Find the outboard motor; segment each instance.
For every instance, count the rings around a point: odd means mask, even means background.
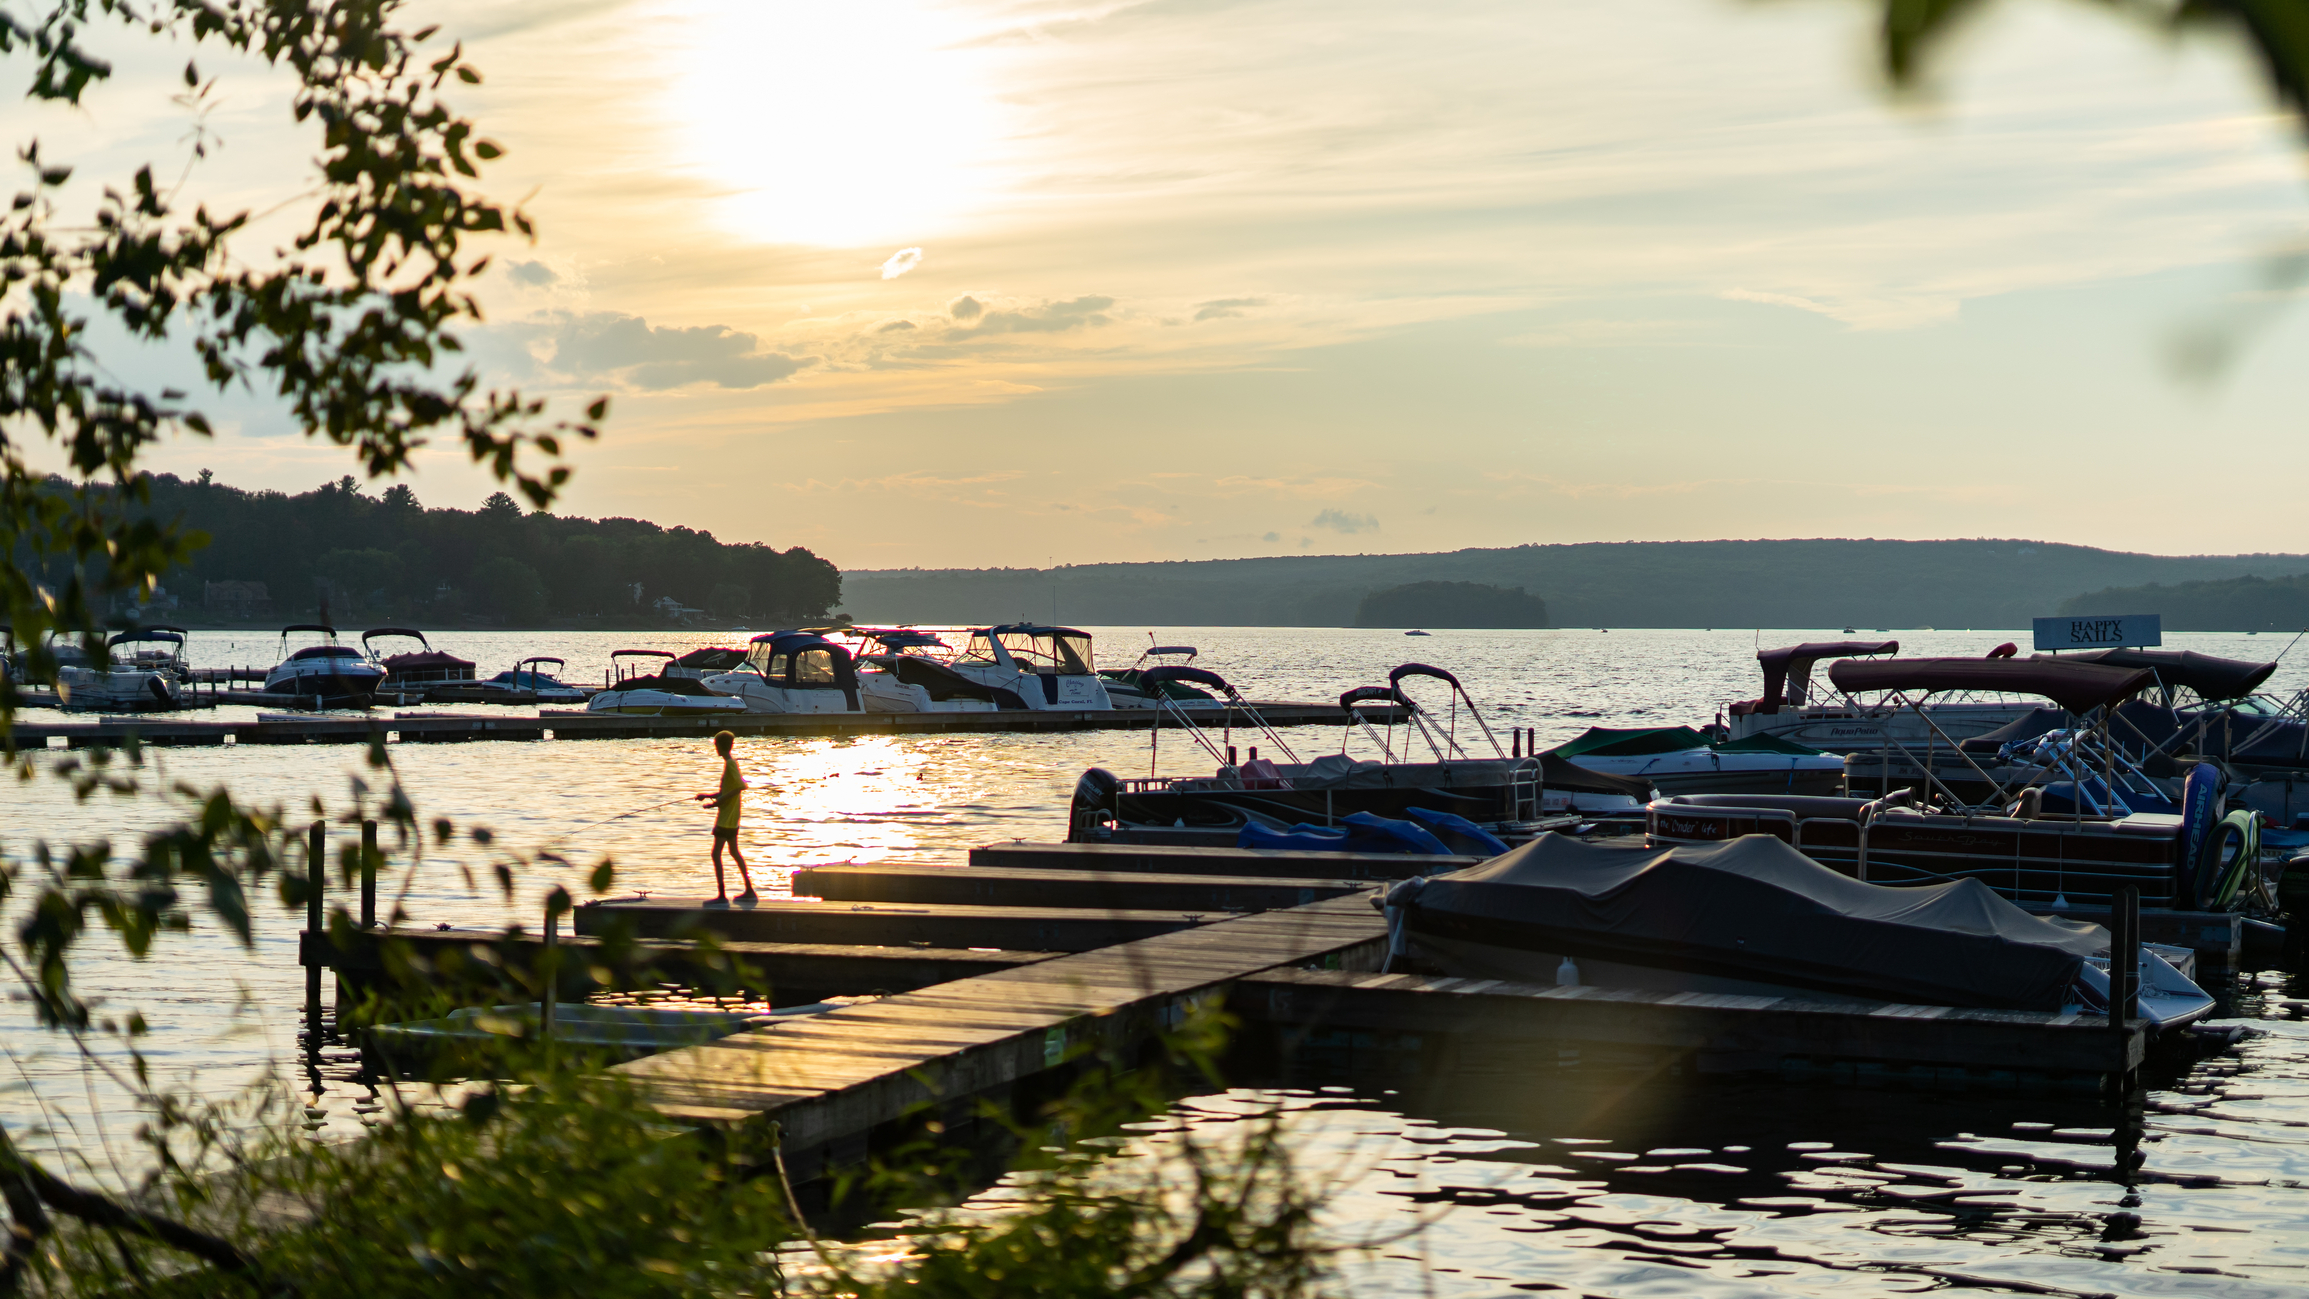
[[[1073,792],[1069,821],[1068,842],[1089,842],[1111,837],[1117,810],[1121,783],[1114,774],[1101,767],[1091,767],[1079,778]]]

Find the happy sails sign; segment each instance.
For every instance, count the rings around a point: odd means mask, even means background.
[[[2161,645],[2161,615],[2142,615],[2054,617],[2033,619],[2034,649],[2038,651],[2127,647],[2148,647]]]

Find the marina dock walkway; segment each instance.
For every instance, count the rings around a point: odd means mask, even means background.
[[[723,728],[747,736],[829,736],[1150,729],[1160,714],[1149,709],[797,714],[736,713],[701,716],[655,716],[594,713],[573,709],[539,709],[535,713],[414,711],[358,716],[342,714],[263,714],[246,720],[193,720],[171,712],[101,717],[92,721],[19,721],[12,729],[17,748],[119,746],[133,735],[140,743],[162,745],[365,743],[380,735],[388,742],[452,742],[486,740],[562,740],[708,736]],[[1348,718],[1336,705],[1313,703],[1254,703],[1263,718],[1273,726],[1343,725]],[[1224,724],[1214,709],[1197,721],[1214,730]]]
[[[845,1163],[863,1154],[868,1133],[926,1103],[958,1107],[1064,1063],[1082,1049],[1129,1048],[1243,975],[1313,963],[1369,970],[1384,954],[1384,924],[1368,902],[1358,895],[1189,928],[1127,944],[963,979],[623,1064],[618,1070],[648,1085],[668,1116],[716,1125],[775,1121],[782,1124],[789,1168],[798,1179],[815,1176],[830,1159]]]

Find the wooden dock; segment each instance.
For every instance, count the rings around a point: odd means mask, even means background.
[[[1231,846],[1198,847],[1012,841],[989,844],[971,850],[968,859],[971,867],[1060,871],[1141,872],[1157,874],[1388,881],[1479,865],[1484,857],[1390,854],[1235,848]]]
[[[1194,1005],[1217,998],[1225,983],[1262,970],[1310,963],[1369,968],[1384,952],[1384,929],[1377,914],[1361,898],[1342,898],[1189,928],[1113,948],[1047,960],[776,1025],[618,1066],[619,1071],[647,1084],[668,1116],[709,1124],[781,1123],[788,1167],[798,1180],[863,1157],[869,1135],[925,1104],[939,1106],[952,1132],[967,1123],[977,1097],[1005,1090],[1092,1049],[1124,1051],[1184,1017]]]
[[[131,738],[148,745],[301,744],[366,744],[381,737],[387,743],[704,737],[725,729],[746,736],[836,736],[1150,729],[1159,715],[1147,709],[825,714],[734,713],[705,716],[639,716],[543,708],[536,711],[349,713],[261,715],[253,719],[195,721],[166,713],[83,721],[19,721],[12,729],[14,747],[119,747]],[[1336,705],[1313,703],[1257,703],[1255,707],[1272,726],[1343,726],[1347,717]]]
[[[761,979],[747,993],[777,1006],[807,1004],[831,997],[903,992],[1057,958],[1058,952],[849,944],[726,942],[718,950]],[[346,949],[339,949],[328,933],[300,932],[299,961],[305,967],[335,970],[355,987],[368,986],[388,969],[381,948],[389,940],[433,970],[453,955],[473,965],[523,975],[533,970],[545,946],[536,932],[462,929],[357,932]],[[565,950],[556,987],[562,996],[578,999],[596,992],[655,986],[666,979],[703,985],[724,981],[728,967],[720,962],[702,963],[693,944],[644,941],[612,954],[598,938],[563,935],[557,944]]]
[[[1379,887],[1363,880],[1083,871],[991,867],[867,866],[844,865],[806,868],[794,873],[793,893],[832,901],[1013,907],[1030,906],[1096,910],[1139,910],[1209,914],[1290,908]]]
[[[1231,987],[1227,1006],[1244,1020],[1298,1032],[1326,1029],[1407,1034],[1436,1043],[1455,1035],[1496,1044],[1519,1042],[1587,1042],[1689,1054],[1703,1070],[1747,1071],[1868,1065],[1878,1076],[1911,1075],[1935,1083],[2017,1084],[2020,1072],[2094,1079],[2123,1067],[2138,1068],[2146,1050],[2141,1020],[2119,1039],[2103,1015],[1967,1009],[1873,1002],[1843,1003],[1785,997],[1656,992],[1588,986],[1558,987],[1432,975],[1276,970],[1245,978]]]
[[[579,935],[604,936],[622,929],[635,938],[678,939],[712,933],[730,941],[861,944],[1083,952],[1130,943],[1226,919],[1227,912],[1079,909],[1061,907],[918,905],[765,899],[754,907],[706,908],[702,897],[613,899],[584,905],[574,911],[574,928]]]

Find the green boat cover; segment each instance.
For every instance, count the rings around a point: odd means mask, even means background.
[[[1581,735],[1550,751],[1557,757],[1570,758],[1587,755],[1602,756],[1638,756],[1707,747],[1707,738],[1688,726],[1622,729],[1591,727]]]
[[[1719,753],[1771,753],[1801,756],[1821,755],[1824,751],[1792,741],[1767,734],[1756,734],[1740,740],[1713,745],[1714,750]]]

